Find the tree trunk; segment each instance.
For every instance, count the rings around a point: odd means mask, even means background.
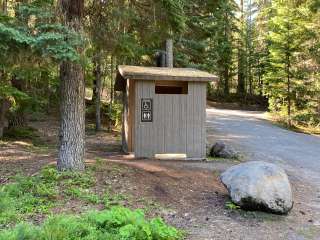
[[[26,107],[25,104],[20,104],[16,110],[10,114],[9,119],[9,127],[22,127],[27,125]],[[26,92],[27,90],[27,81],[24,79],[20,79],[15,75],[13,75],[10,81],[12,86],[18,90],[22,92]]]
[[[241,96],[245,95],[245,73],[244,54],[245,54],[243,50],[244,46],[243,41],[243,27],[245,23],[244,20],[244,4],[243,0],[240,1],[241,16],[241,20],[240,25],[241,23],[241,29],[239,42],[238,51],[238,77],[237,94]]]
[[[287,79],[287,107],[288,121],[288,125],[290,128],[292,124],[291,121],[291,89],[290,72],[290,62],[288,62],[288,66]]]
[[[2,1],[1,2],[1,8],[3,15],[7,15],[7,12],[8,0],[4,0]]]
[[[226,65],[223,73],[224,83],[224,95],[227,96],[229,95],[229,71],[227,66]]]
[[[8,127],[7,113],[10,107],[10,103],[7,99],[4,99],[0,100],[0,138],[4,137],[3,136],[3,132],[5,127]]]
[[[171,39],[167,39],[166,42],[166,67],[173,68],[173,40]]]
[[[244,61],[244,53],[242,49],[242,43],[239,47],[238,54],[238,81],[237,90],[237,94],[241,96],[245,95],[245,73],[244,68],[245,70]]]
[[[108,131],[111,132],[112,130],[112,123],[111,119],[113,103],[113,94],[114,96],[113,87],[113,78],[114,62],[114,58],[112,55],[110,61],[111,59],[110,72],[110,95],[109,110],[109,114],[110,118],[109,116],[108,127]]]
[[[247,77],[249,84],[249,93],[251,97],[253,94],[253,84],[252,67],[252,8],[252,4],[251,0],[249,0],[249,6],[248,4],[249,10],[249,16],[248,23],[249,21],[248,32],[248,50],[247,54],[249,55],[248,57],[247,64],[248,66]]]
[[[93,81],[92,97],[92,101],[90,102],[95,103],[96,101],[96,91],[97,93],[96,84],[97,86],[96,78],[94,78]],[[95,77],[95,72],[94,75]]]
[[[95,92],[94,94],[95,104],[96,112],[95,110],[96,129],[96,131],[101,131],[101,91],[102,87],[101,66],[101,57],[99,52],[95,60],[95,73],[94,71],[95,77],[95,89],[94,87]]]
[[[64,61],[60,66],[60,78],[61,82],[60,89],[60,118],[59,149],[57,166],[59,171],[68,170],[80,171],[85,169],[84,163],[85,143],[85,83],[83,69],[80,64],[68,61]],[[73,27],[74,30],[80,32],[81,28],[81,22],[80,22],[83,12],[84,0],[65,0],[60,3],[65,15],[66,25]],[[80,54],[82,50],[78,50]]]
[[[287,32],[286,47],[286,65],[287,83],[287,106],[288,122],[288,126],[290,127],[292,126],[291,117],[291,86],[290,71],[291,67],[290,54],[291,54],[290,43],[291,39],[290,38],[290,26],[288,22],[287,28]]]

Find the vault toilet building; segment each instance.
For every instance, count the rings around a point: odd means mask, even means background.
[[[206,115],[206,91],[207,83],[213,81],[217,80],[217,77],[208,73],[193,69],[177,68],[142,67],[132,66],[119,66],[115,84],[115,91],[123,91],[123,102],[124,104],[122,142],[124,152],[133,152],[136,158],[160,158],[164,156],[179,157],[190,159],[204,159],[206,156],[206,131],[205,127]]]

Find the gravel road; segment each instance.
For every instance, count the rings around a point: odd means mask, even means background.
[[[294,177],[303,178],[320,189],[320,136],[314,136],[290,131],[279,127],[267,121],[263,112],[235,110],[230,110],[211,108],[207,108],[207,123],[210,142],[217,140],[221,140],[232,145],[238,151],[242,154],[245,160],[260,160],[272,162],[283,166],[288,171],[292,173]]]
[[[295,204],[293,209],[289,215],[277,223],[272,221],[268,223],[266,221],[258,227],[252,228],[247,232],[243,226],[234,227],[234,231],[240,236],[232,239],[291,239],[289,240],[311,239],[320,240],[320,136],[314,136],[291,131],[278,127],[267,120],[263,112],[219,109],[211,107],[207,109],[207,120],[208,142],[213,143],[218,140],[224,141],[238,151],[245,161],[259,160],[271,162],[275,163],[283,167],[287,171],[293,190]],[[231,239],[229,236],[221,237],[207,237],[206,239]]]

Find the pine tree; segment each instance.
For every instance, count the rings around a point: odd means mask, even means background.
[[[61,80],[60,91],[60,117],[59,150],[58,163],[57,165],[59,170],[84,170],[85,166],[84,164],[85,142],[85,85],[83,68],[80,63],[68,61],[64,61],[60,67],[60,76]],[[84,0],[63,0],[61,3],[61,7],[64,18],[65,24],[70,27],[76,32],[80,32],[82,28],[82,20],[84,9]],[[81,53],[81,47],[77,50]]]
[[[301,81],[301,75],[298,71],[296,65],[300,55],[303,50],[301,47],[305,39],[304,39],[303,35],[306,29],[302,10],[289,1],[274,1],[272,5],[272,9],[275,13],[275,16],[270,19],[270,30],[269,39],[270,43],[269,47],[271,56],[271,67],[268,72],[267,81],[266,93],[270,100],[272,110],[281,110],[282,107],[286,107],[287,115],[287,123],[290,127],[292,124],[292,118],[293,102],[297,88]]]

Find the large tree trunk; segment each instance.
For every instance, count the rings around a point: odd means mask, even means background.
[[[60,132],[59,136],[60,138],[58,164],[58,170],[84,170],[85,135],[85,85],[82,66],[78,64],[69,62],[63,62],[60,67],[60,76],[61,80],[60,93],[61,94],[60,101]]]
[[[94,70],[95,80],[94,94],[95,106],[96,110],[95,113],[96,131],[101,131],[101,97],[102,83],[101,64],[101,57],[99,52],[95,60],[95,72]]]
[[[85,166],[84,164],[85,142],[85,83],[83,69],[80,64],[68,61],[64,61],[60,67],[60,77],[61,81],[60,90],[60,118],[59,149],[57,166],[59,171],[68,170],[72,170],[76,171],[80,170],[84,170]],[[61,0],[61,6],[65,16],[66,25],[73,27],[74,30],[79,32],[81,29],[81,19],[83,12],[84,0]]]

